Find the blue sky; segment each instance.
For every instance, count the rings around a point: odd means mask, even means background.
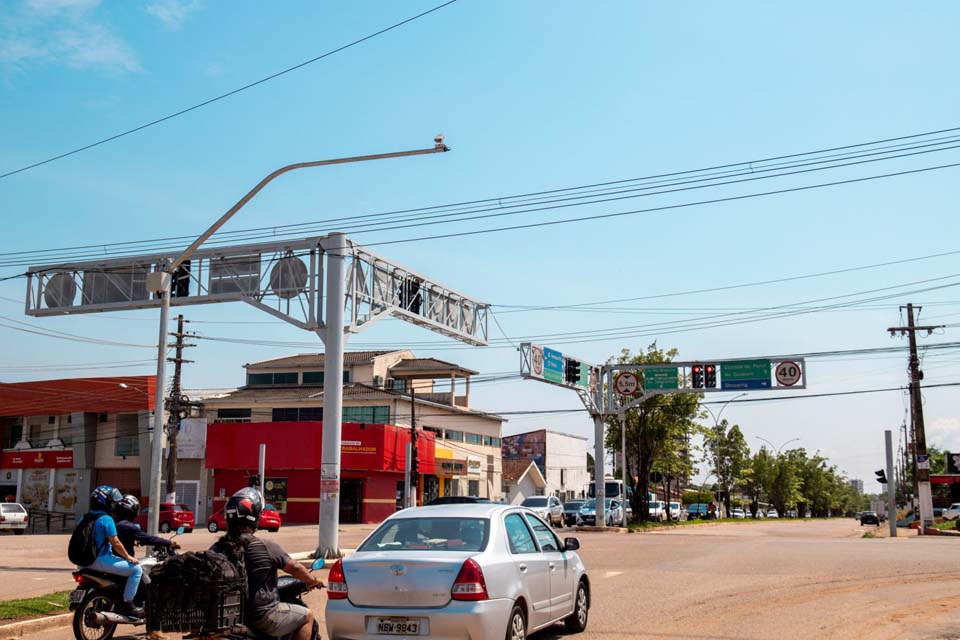
[[[0,180],[0,253],[197,233],[267,173],[289,162],[424,147],[442,130],[453,150],[450,154],[299,172],[274,183],[229,224],[239,229],[494,197],[704,167],[954,127],[960,90],[950,79],[957,60],[958,6],[947,2],[916,6],[887,2],[728,5],[724,3],[528,2],[462,0],[414,23],[216,104],[81,154]],[[496,305],[551,305],[644,296],[764,280],[957,250],[957,168],[885,180],[693,208],[505,233],[385,246],[382,253]],[[278,71],[434,6],[423,2],[289,2],[281,8],[250,2],[186,1],[11,0],[0,7],[0,174],[132,127]],[[852,309],[707,330],[571,345],[565,349],[596,362],[651,342],[680,349],[682,358],[724,358],[891,345],[885,328],[900,322],[899,303],[925,303],[922,319],[948,324],[960,317],[960,292],[945,289]],[[959,273],[956,255],[840,275],[730,291],[625,303],[610,313],[541,311],[497,315],[507,335],[514,337],[673,321],[718,308],[742,309],[800,302]],[[723,416],[739,423],[754,447],[759,435],[778,443],[799,435],[808,450],[820,450],[873,491],[872,473],[882,462],[882,429],[900,425],[905,402],[899,393],[729,406]],[[648,207],[957,162],[960,152],[947,152],[774,181],[435,228],[430,231],[456,231]],[[6,381],[55,376],[30,366],[150,360],[150,349],[90,346],[0,328]],[[155,339],[155,312],[33,320],[22,316],[23,280],[0,282],[0,315],[51,329],[145,345]],[[903,385],[907,358],[899,356],[810,362],[810,392],[829,392]],[[188,387],[224,387],[242,383],[242,363],[308,350],[201,342],[184,374]],[[240,305],[188,309],[193,329],[209,335],[310,342],[313,337]],[[531,382],[511,381],[475,389],[474,406],[495,411],[577,407],[573,394]],[[954,389],[926,392],[928,439],[960,449],[960,419]],[[517,370],[518,354],[510,348],[471,349],[452,342],[443,350],[416,349],[487,373]],[[422,330],[391,320],[353,338],[351,344],[437,340]],[[584,415],[511,419],[507,433],[544,426],[588,434],[591,425]],[[959,381],[960,361],[949,353],[926,362],[928,383]],[[422,235],[413,230],[355,236],[360,243]],[[91,369],[69,375],[151,372],[149,364],[119,369]],[[955,326],[929,341],[957,339]]]

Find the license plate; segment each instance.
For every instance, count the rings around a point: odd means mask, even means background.
[[[417,618],[374,618],[373,625],[375,633],[381,635],[419,635],[421,630],[421,619]]]
[[[87,591],[84,589],[76,589],[70,593],[69,600],[69,604],[80,604],[83,600],[86,595]]]

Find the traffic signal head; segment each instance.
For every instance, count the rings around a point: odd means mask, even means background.
[[[691,367],[691,384],[693,388],[704,388],[704,366],[696,364]]]
[[[572,359],[565,359],[565,366],[564,377],[566,383],[573,384],[577,384],[580,380],[580,362]]]
[[[887,484],[888,480],[886,476],[885,470],[881,469],[874,472],[877,477],[877,482],[883,484]]]
[[[717,384],[717,368],[715,364],[706,364],[704,367],[704,386],[707,388],[716,388]]]

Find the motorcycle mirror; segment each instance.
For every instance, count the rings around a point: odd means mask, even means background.
[[[177,528],[176,533],[177,535],[181,535],[184,533],[185,529],[183,526],[181,526]]]
[[[325,562],[324,558],[318,558],[311,564],[311,570],[317,570],[321,569],[325,566]]]

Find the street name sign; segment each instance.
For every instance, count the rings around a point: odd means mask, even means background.
[[[740,390],[771,389],[771,361],[767,359],[758,359],[756,360],[733,361],[723,362],[720,365],[721,390]]]
[[[543,378],[551,382],[559,383],[563,383],[564,365],[563,367],[564,360],[561,352],[545,347],[543,350]]]
[[[644,388],[647,390],[675,390],[679,388],[679,373],[677,367],[667,367],[665,368],[653,368],[644,370]]]

